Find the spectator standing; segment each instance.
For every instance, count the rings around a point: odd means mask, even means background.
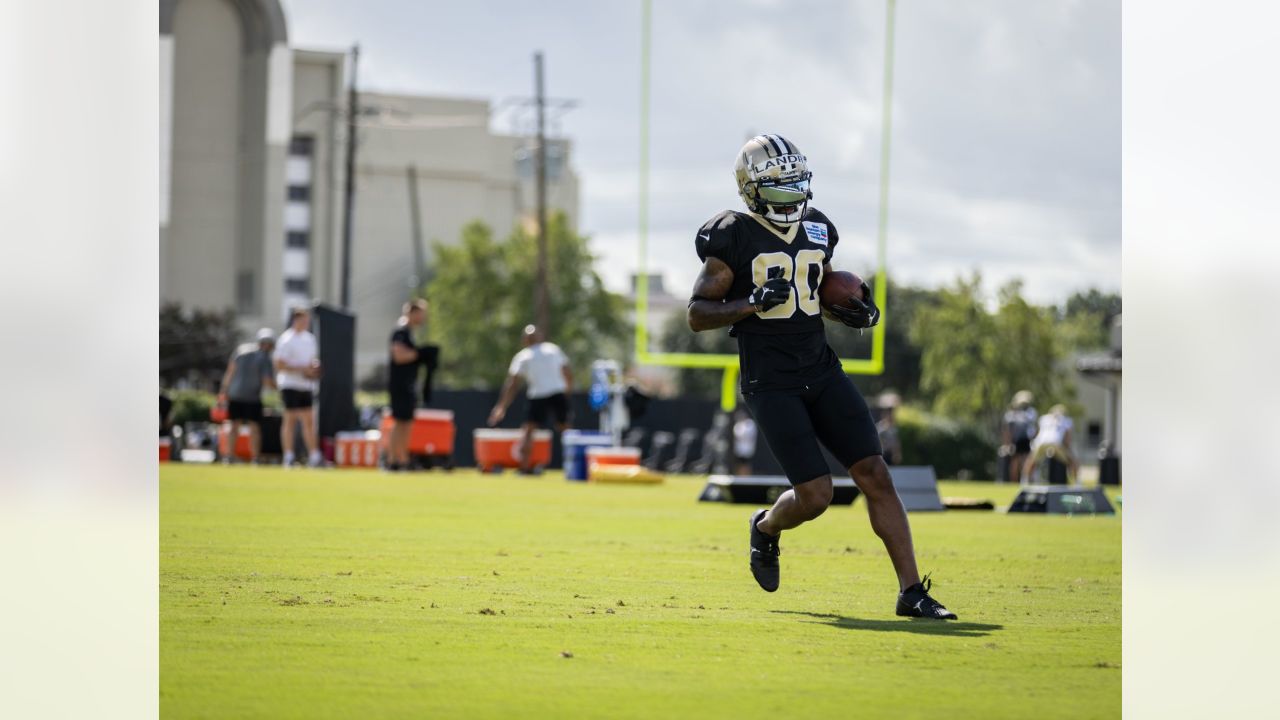
[[[422,361],[421,353],[414,343],[413,333],[426,323],[428,306],[425,300],[418,299],[405,304],[400,317],[390,339],[389,381],[388,386],[393,424],[388,446],[387,470],[392,471],[408,469],[410,460],[408,445],[417,403],[416,385],[419,366]]]
[[[273,373],[272,354],[276,342],[271,329],[263,328],[256,334],[256,343],[246,343],[238,347],[229,361],[222,380],[219,402],[227,408],[227,416],[231,423],[230,448],[226,462],[235,462],[235,446],[242,426],[247,425],[250,433],[250,462],[258,463],[261,446],[261,426],[263,415],[262,391],[264,385],[275,388],[276,384]]]
[[[896,422],[896,410],[901,401],[897,394],[890,392],[885,392],[879,398],[878,404],[881,410],[881,416],[877,423],[877,430],[881,444],[884,461],[889,465],[900,465],[902,461],[902,450],[898,426]]]
[[[1002,422],[1002,440],[1004,444],[1002,451],[1009,456],[1009,479],[1020,480],[1024,477],[1024,467],[1031,450],[1031,440],[1036,434],[1037,419],[1038,415],[1033,406],[1034,396],[1030,391],[1022,390],[1015,394]]]
[[[527,386],[528,408],[527,415],[521,427],[522,433],[518,451],[521,473],[533,473],[531,462],[534,431],[540,427],[554,427],[559,433],[568,428],[569,414],[568,396],[572,391],[572,375],[568,360],[561,348],[545,339],[535,326],[527,325],[522,336],[523,349],[514,356],[498,400],[488,417],[488,425],[493,426],[501,422],[514,398],[521,383]]]
[[[736,413],[736,418],[733,428],[733,452],[735,464],[735,474],[744,476],[753,474],[752,462],[757,446],[758,429],[754,420],[746,410],[740,407]]]
[[[295,462],[294,439],[296,424],[301,425],[308,456],[308,464],[313,467],[321,466],[323,461],[318,447],[313,409],[316,380],[320,377],[321,369],[318,357],[318,344],[314,335],[309,331],[310,313],[306,308],[295,308],[291,313],[290,327],[279,337],[274,357],[274,363],[277,374],[277,383],[285,409],[281,432],[281,440],[284,453],[283,465],[287,468]]]
[[[1032,443],[1030,458],[1026,464],[1026,469],[1022,478],[1023,484],[1028,484],[1035,475],[1036,465],[1051,456],[1067,465],[1070,475],[1070,483],[1078,484],[1078,464],[1071,450],[1073,421],[1066,413],[1066,405],[1056,404],[1051,409],[1049,413],[1039,418],[1038,431]]]

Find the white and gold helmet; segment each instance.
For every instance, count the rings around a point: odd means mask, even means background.
[[[810,181],[812,173],[808,170],[806,158],[795,145],[779,135],[757,135],[748,141],[739,152],[734,167],[734,173],[740,196],[750,211],[778,225],[790,225],[800,221],[811,198]]]

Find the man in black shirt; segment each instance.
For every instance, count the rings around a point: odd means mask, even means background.
[[[751,570],[760,587],[772,593],[779,587],[779,533],[822,515],[833,497],[833,484],[819,442],[837,458],[866,497],[872,527],[886,547],[899,581],[897,615],[955,620],[956,616],[928,595],[930,580],[919,578],[908,520],[884,461],[876,427],[866,403],[846,375],[826,341],[823,312],[858,330],[876,325],[880,315],[864,282],[860,298],[850,298],[846,307],[822,307],[818,291],[840,237],[830,219],[808,204],[812,196],[806,158],[792,143],[777,135],[763,135],[750,139],[739,152],[734,168],[740,196],[750,212],[721,211],[698,230],[694,248],[703,264],[687,311],[690,328],[698,331],[729,326],[739,345],[741,390],[759,428],[792,485],[769,510],[758,510],[750,519]]]
[[[388,447],[387,470],[408,469],[409,459],[408,444],[416,407],[416,383],[420,360],[419,350],[414,344],[413,331],[425,324],[427,317],[427,301],[418,299],[405,304],[395,329],[390,338],[389,380],[388,387],[394,423]]]

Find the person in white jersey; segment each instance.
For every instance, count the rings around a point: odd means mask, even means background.
[[[568,397],[572,390],[572,375],[568,360],[561,348],[545,339],[535,326],[529,324],[524,330],[522,338],[523,349],[514,356],[509,368],[509,373],[499,397],[488,418],[488,424],[493,427],[502,421],[522,382],[527,386],[528,408],[527,415],[521,427],[522,434],[518,451],[521,472],[529,473],[533,471],[531,461],[534,431],[540,427],[554,427],[559,433],[567,429],[570,417]]]
[[[1078,463],[1071,450],[1073,421],[1066,413],[1066,405],[1058,404],[1052,407],[1049,414],[1039,417],[1038,430],[1032,442],[1030,458],[1027,462],[1027,468],[1022,479],[1025,485],[1034,478],[1037,465],[1052,454],[1054,458],[1067,465],[1071,482],[1078,485]]]
[[[313,411],[314,395],[321,372],[316,337],[309,331],[310,313],[305,307],[292,309],[290,327],[282,333],[276,345],[274,364],[277,374],[276,382],[285,408],[281,432],[281,440],[284,453],[283,464],[286,468],[292,466],[295,459],[294,446],[295,426],[301,424],[310,467],[320,467],[323,463],[318,445]]]

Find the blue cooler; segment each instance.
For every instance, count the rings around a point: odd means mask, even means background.
[[[586,450],[589,447],[609,447],[613,445],[612,435],[606,432],[594,431],[566,430],[562,435],[562,443],[564,462],[564,475],[566,480],[579,481],[586,481],[587,477]]]

